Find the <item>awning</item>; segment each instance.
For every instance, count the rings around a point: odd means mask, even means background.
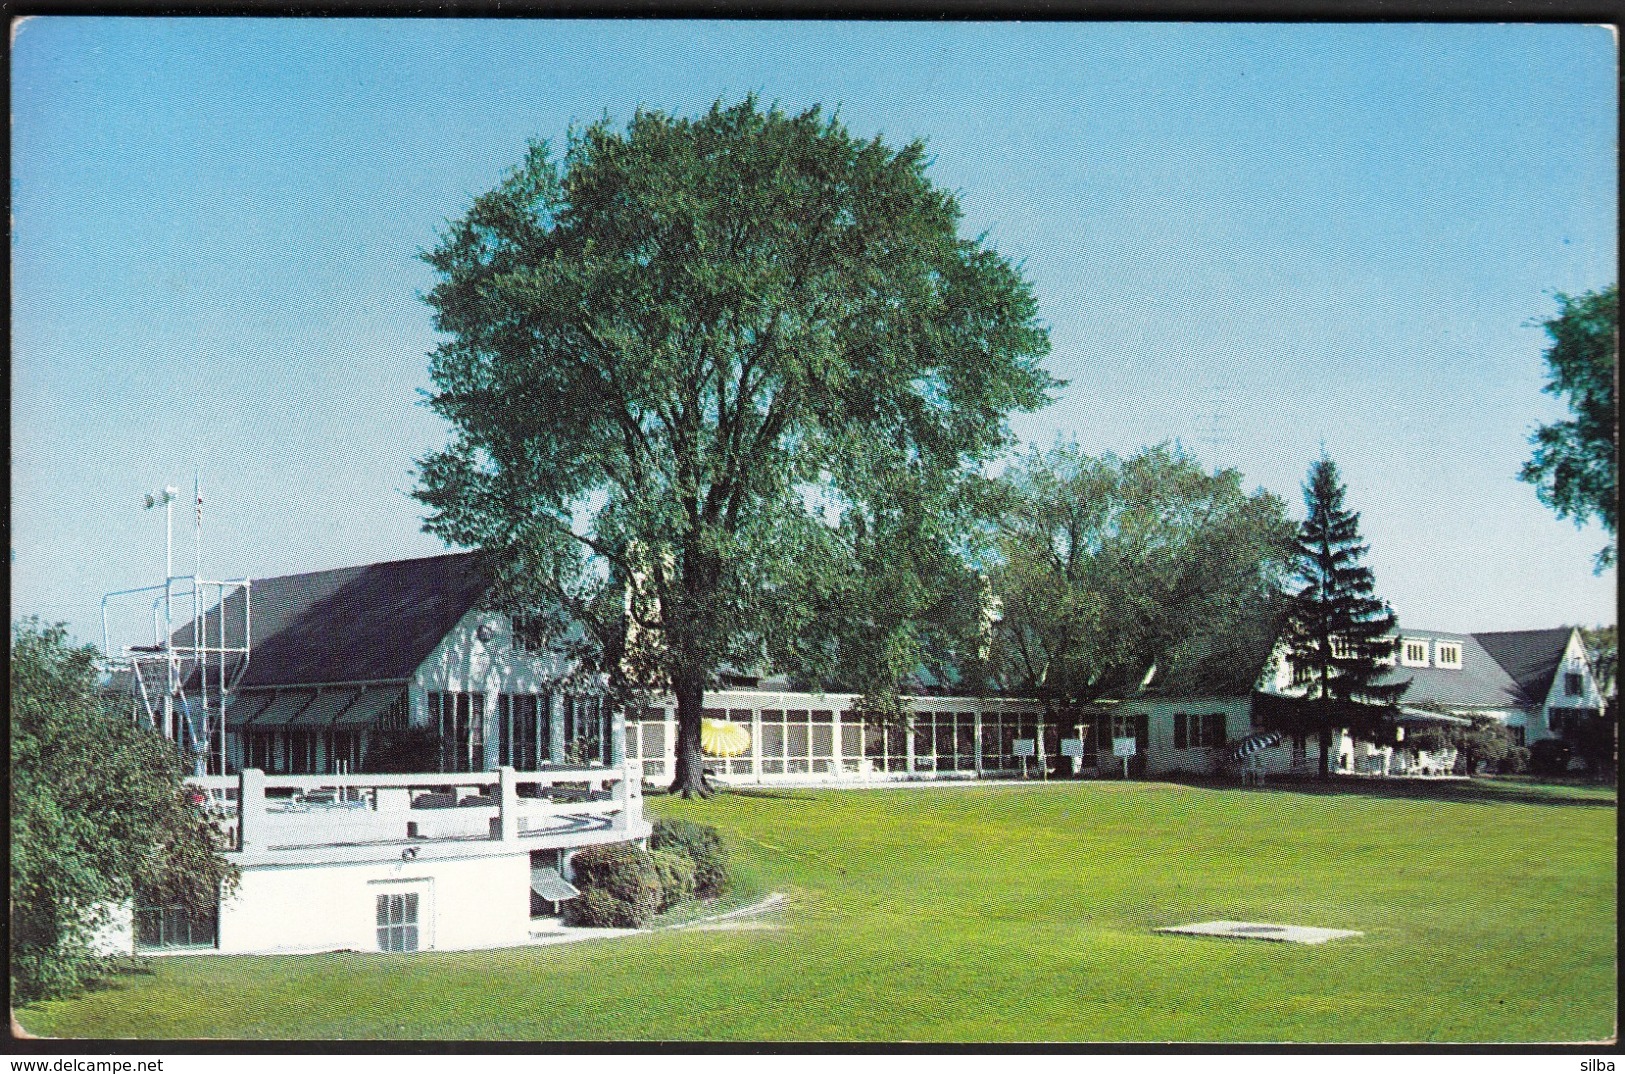
[[[1470,719],[1449,714],[1401,706],[1400,711],[1402,718],[1401,722],[1442,723],[1465,726],[1472,724]]]
[[[226,726],[232,730],[238,730],[250,722],[269,705],[274,696],[274,692],[266,690],[240,693],[233,696],[226,706],[225,714]]]
[[[531,873],[531,889],[538,896],[549,901],[560,902],[579,897],[580,891],[562,878],[558,869],[552,868],[532,868]]]
[[[309,705],[290,720],[288,725],[312,728],[325,728],[331,725],[334,719],[354,702],[362,691],[358,688],[342,688],[338,689],[319,691]]]
[[[255,728],[272,728],[287,725],[315,698],[316,690],[293,690],[291,691],[277,691],[273,701],[253,719],[252,723]]]
[[[369,687],[363,690],[358,699],[335,719],[333,726],[337,728],[354,728],[371,727],[397,703],[404,699],[405,691],[401,685],[383,687]]]

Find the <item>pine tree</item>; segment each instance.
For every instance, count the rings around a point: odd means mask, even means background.
[[[1328,776],[1333,732],[1341,728],[1367,741],[1385,741],[1392,736],[1397,711],[1394,705],[1410,683],[1388,681],[1398,646],[1396,618],[1388,605],[1374,595],[1374,575],[1362,561],[1369,547],[1360,538],[1358,513],[1344,508],[1345,491],[1334,462],[1324,455],[1312,465],[1304,489],[1307,517],[1299,529],[1293,556],[1293,574],[1302,587],[1289,599],[1285,636],[1297,681],[1305,688],[1301,703],[1292,706],[1294,731],[1317,733],[1320,746],[1320,776]]]

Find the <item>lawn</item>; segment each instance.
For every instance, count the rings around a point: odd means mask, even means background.
[[[1148,782],[731,793],[703,803],[650,797],[651,811],[712,822],[725,832],[747,889],[788,893],[788,909],[755,927],[725,931],[688,929],[556,947],[488,952],[156,959],[152,975],[120,977],[109,989],[20,1011],[21,1024],[36,1033],[74,1037],[411,1038],[510,1040],[1547,1042],[1600,1040],[1615,1033],[1615,814],[1611,792],[1554,791],[1544,805],[1538,785],[1520,784],[1511,800],[1463,799],[1459,790],[1424,796],[1233,789]],[[1151,929],[1213,918],[1360,929],[1365,935],[1320,947],[1161,935]]]

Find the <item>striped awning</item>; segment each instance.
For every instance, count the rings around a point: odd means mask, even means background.
[[[231,730],[240,730],[268,707],[274,696],[274,691],[250,691],[236,694],[226,703],[225,718],[227,728]]]
[[[397,684],[390,686],[370,686],[364,689],[358,698],[333,721],[334,728],[362,728],[372,726],[406,696],[403,685]]]
[[[279,690],[274,692],[274,697],[270,704],[253,718],[252,726],[266,729],[289,725],[316,697],[316,690]]]
[[[1284,738],[1280,732],[1264,731],[1247,735],[1231,746],[1227,752],[1227,757],[1231,760],[1241,760],[1267,749],[1280,745]]]
[[[313,728],[326,728],[359,697],[361,691],[358,687],[319,691],[309,704],[289,721],[289,725]]]
[[[540,897],[555,902],[561,902],[580,896],[580,891],[563,879],[558,870],[553,868],[532,868],[531,873],[531,887],[533,892]]]

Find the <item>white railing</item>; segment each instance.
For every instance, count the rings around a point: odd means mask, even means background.
[[[195,777],[187,780],[222,834],[222,842],[227,850],[250,852],[282,848],[403,841],[470,840],[512,840],[578,831],[635,829],[642,825],[640,763],[632,761],[619,768],[565,768],[523,773],[510,768],[480,773],[424,773],[381,775],[271,775],[249,768],[237,776]]]

